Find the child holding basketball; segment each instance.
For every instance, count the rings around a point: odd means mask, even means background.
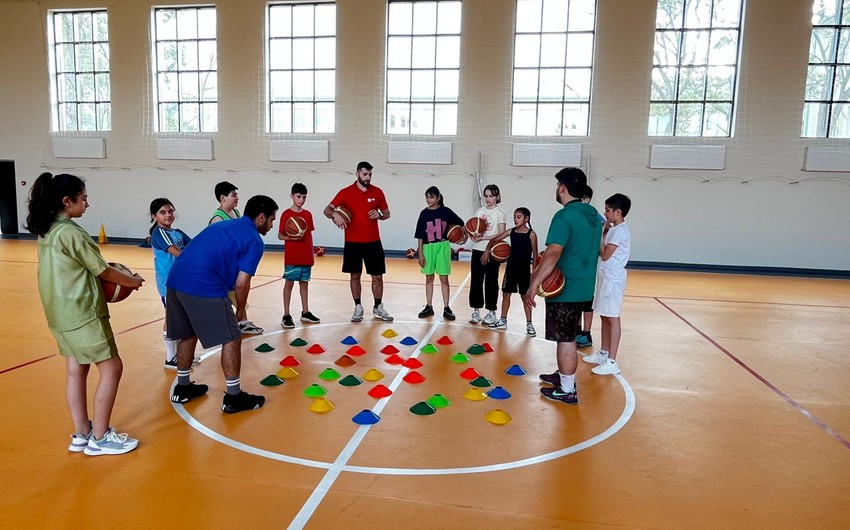
[[[495,260],[487,260],[485,252],[489,241],[506,230],[506,214],[498,205],[501,201],[500,192],[498,186],[494,184],[488,184],[483,191],[484,206],[476,211],[475,216],[486,219],[487,228],[482,234],[469,236],[473,243],[473,252],[471,258],[471,276],[469,296],[469,304],[473,311],[469,320],[470,323],[481,323],[480,308],[485,307],[488,311],[483,320],[484,324],[489,325],[496,322],[495,309],[496,311],[499,286],[498,281],[499,270],[501,263]]]
[[[150,213],[153,224],[150,229],[151,246],[153,250],[157,289],[164,307],[166,303],[166,279],[175,259],[192,239],[183,231],[172,227],[175,217],[175,208],[168,198],[157,198],[150,203]],[[163,326],[163,335],[165,346],[165,358],[164,367],[168,369],[177,369],[176,354],[178,340],[167,338],[166,325],[164,321]]]
[[[426,305],[418,314],[418,318],[426,318],[435,315],[432,305],[435,273],[440,277],[441,291],[444,304],[443,316],[446,320],[453,321],[456,317],[449,305],[450,286],[448,277],[451,273],[451,246],[446,237],[448,227],[454,225],[463,226],[464,222],[456,213],[444,205],[442,195],[436,186],[430,186],[425,193],[425,199],[427,207],[421,211],[416,225],[414,237],[418,240],[418,260],[421,271],[425,276],[425,283]]]
[[[536,262],[538,255],[537,235],[533,230],[530,223],[530,211],[523,206],[515,210],[513,217],[515,227],[499,234],[489,241],[482,260],[493,260],[490,256],[490,250],[495,243],[510,237],[511,253],[507,260],[502,285],[502,303],[501,316],[495,323],[488,325],[492,329],[506,329],[511,294],[519,292],[523,294],[528,290],[531,276],[531,264]],[[537,334],[531,319],[531,308],[523,304],[526,320],[526,334],[533,337]]]
[[[123,369],[109,321],[109,312],[100,282],[103,279],[128,288],[138,289],[145,280],[137,274],[127,274],[107,264],[90,235],[72,220],[82,216],[88,207],[86,187],[82,179],[74,175],[42,173],[34,183],[30,193],[26,229],[38,237],[38,289],[48,325],[66,362],[66,398],[75,430],[68,450],[93,456],[125,453],[137,448],[138,440],[116,432],[110,425],[110,418]],[[93,417],[88,419],[87,378],[92,364],[98,367],[100,378],[94,396]]]
[[[294,283],[298,281],[302,307],[300,321],[308,323],[320,323],[320,319],[309,311],[308,292],[308,283],[311,277],[311,271],[314,261],[312,232],[315,229],[311,212],[303,208],[307,197],[307,187],[301,183],[294,183],[291,189],[292,206],[288,209],[281,213],[278,237],[279,240],[285,241],[283,302],[284,312],[280,325],[287,330],[295,327],[290,311],[290,301]],[[299,216],[304,222],[303,233],[297,236],[290,236],[286,231],[287,221]]]
[[[599,352],[583,357],[585,362],[597,364],[590,372],[599,375],[610,375],[619,374],[620,370],[616,360],[621,336],[621,327],[620,316],[627,274],[625,268],[630,256],[631,236],[629,228],[625,221],[625,217],[630,211],[631,201],[628,196],[617,193],[605,200],[605,215],[606,223],[603,229],[603,239],[600,250],[597,279],[594,302],[594,309],[600,315],[602,322],[602,344]]]

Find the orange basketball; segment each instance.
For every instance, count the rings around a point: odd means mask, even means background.
[[[299,239],[303,236],[307,229],[307,222],[302,216],[292,216],[285,221],[284,229],[287,236],[293,239]]]
[[[418,252],[416,249],[410,248],[408,249],[407,249],[405,254],[408,259],[414,259],[418,257]]]
[[[565,284],[565,279],[562,272],[556,267],[543,281],[538,288],[537,293],[540,296],[546,298],[551,298],[557,296],[563,291]]]
[[[503,241],[499,241],[492,246],[490,251],[491,258],[499,262],[505,262],[509,257],[511,252],[511,248],[509,244]]]
[[[467,236],[465,232],[463,227],[458,225],[449,226],[446,232],[446,237],[449,242],[455,244],[462,244],[467,240]]]
[[[473,217],[468,220],[465,224],[465,228],[467,232],[471,237],[475,237],[483,235],[487,228],[487,217]]]
[[[333,210],[340,214],[346,224],[350,223],[352,219],[352,215],[351,211],[347,208],[343,206],[338,206]]]
[[[128,287],[119,285],[110,281],[100,278],[101,285],[103,289],[105,298],[107,303],[115,303],[125,300],[134,290]],[[131,270],[122,264],[110,262],[109,265],[114,267],[128,274],[133,274]]]
[[[325,248],[322,246],[315,246],[314,248],[314,252],[315,256],[320,257],[324,255],[325,253]]]

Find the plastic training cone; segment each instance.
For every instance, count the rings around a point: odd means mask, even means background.
[[[334,409],[333,403],[323,397],[319,397],[313,401],[309,407],[309,411],[310,410],[317,413],[322,413],[330,411]]]
[[[505,425],[511,422],[513,420],[508,413],[500,409],[494,409],[485,415],[485,419],[489,422],[495,425]]]
[[[255,351],[263,353],[270,352],[275,350],[276,349],[267,343],[263,343],[261,344],[255,348]]]
[[[404,360],[404,359],[395,354],[393,354],[388,356],[383,360],[387,363],[393,365],[398,365],[403,364]]]
[[[283,379],[291,379],[296,377],[299,375],[298,372],[291,367],[284,367],[278,371],[275,375]]]
[[[301,364],[299,360],[293,356],[290,355],[281,360],[279,364],[282,366],[291,366],[289,367],[297,366]]]
[[[473,380],[477,378],[481,375],[478,371],[473,368],[469,368],[461,372],[460,376],[465,379],[469,380]]]
[[[436,413],[436,408],[428,403],[423,401],[418,403],[414,405],[409,409],[413,414],[420,415],[431,415]]]
[[[340,385],[352,387],[350,386],[358,386],[364,382],[362,380],[353,375],[347,375],[346,377],[342,378],[339,382]]]
[[[492,382],[488,379],[482,376],[480,376],[470,382],[473,386],[483,388],[487,387],[492,386]]]
[[[388,345],[379,351],[382,353],[388,355],[399,353],[399,349],[392,345]]]
[[[478,344],[474,344],[468,348],[467,353],[469,354],[478,355],[482,354],[486,352],[486,350],[482,345]]]
[[[367,352],[361,347],[356,345],[349,348],[346,352],[346,353],[353,356],[358,356],[363,355]]]
[[[444,336],[437,340],[437,344],[444,345],[449,345],[455,343],[452,339],[447,336]]]
[[[411,384],[418,384],[424,382],[425,380],[424,376],[423,376],[416,371],[412,371],[403,377],[404,381]]]
[[[485,352],[493,352],[494,350],[494,348],[487,342],[485,342],[480,345],[484,348]]]
[[[500,386],[497,386],[487,392],[488,397],[499,400],[503,400],[508,399],[512,396],[507,390]]]
[[[295,347],[299,347],[304,346],[308,344],[305,340],[299,337],[292,341],[289,345]]]
[[[303,394],[308,397],[317,398],[325,396],[327,394],[327,390],[319,384],[314,383],[304,389]]]
[[[408,359],[402,363],[402,365],[408,368],[415,369],[419,368],[423,366],[422,362],[415,358],[410,358]]]
[[[397,336],[398,335],[393,329],[389,328],[381,333],[382,336],[386,338],[393,338]]]
[[[429,343],[420,349],[420,352],[425,353],[437,353],[439,350],[433,344]]]
[[[366,393],[371,397],[380,399],[381,398],[387,397],[393,394],[393,393],[389,388],[382,384],[377,384]]]
[[[356,361],[347,355],[343,355],[336,360],[334,364],[343,367],[348,367],[356,364]]]
[[[431,396],[426,402],[437,409],[446,407],[452,404],[444,395],[438,393]]]
[[[485,400],[487,397],[479,388],[471,387],[464,392],[463,397],[468,400],[477,401]]]
[[[331,368],[327,368],[321,372],[318,376],[320,379],[329,381],[337,379],[342,376],[340,373]]]
[[[507,375],[519,376],[526,375],[527,372],[518,364],[514,364],[504,371]]]
[[[417,344],[418,342],[417,340],[409,336],[407,336],[400,341],[401,344],[406,345],[408,346]]]
[[[308,353],[315,354],[319,354],[323,353],[327,350],[317,343],[311,346],[306,350]]]
[[[269,375],[260,381],[260,384],[264,386],[278,386],[284,384],[284,380],[275,375]]]
[[[383,378],[384,376],[378,369],[372,368],[367,371],[363,376],[363,379],[372,382],[377,381]]]
[[[355,415],[352,419],[353,422],[359,425],[370,425],[378,423],[380,421],[380,417],[371,410],[366,409]]]
[[[346,336],[341,342],[342,344],[349,345],[353,345],[359,343],[356,339],[351,336]]]
[[[108,241],[104,226],[105,225],[101,224],[99,233],[98,242],[100,244],[107,244]]]
[[[451,361],[455,363],[462,364],[468,363],[470,359],[465,355],[462,353],[458,353],[456,354],[450,358]]]

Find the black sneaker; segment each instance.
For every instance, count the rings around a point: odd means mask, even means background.
[[[225,394],[221,408],[222,411],[229,414],[236,413],[243,411],[254,410],[261,408],[266,400],[263,396],[250,394],[242,390],[240,393],[235,395]]]
[[[560,374],[556,371],[550,374],[540,374],[539,377],[540,381],[553,386],[560,386]]]
[[[176,356],[171,359],[164,362],[164,368],[176,370],[177,368],[177,361]]]
[[[319,318],[312,314],[312,313],[308,311],[306,312],[302,312],[300,320],[303,322],[311,323],[315,323],[316,324],[321,322]]]
[[[570,392],[564,392],[559,385],[554,387],[546,387],[540,389],[541,394],[548,399],[561,402],[570,405],[578,405],[577,390],[575,389]]]
[[[171,397],[171,401],[177,403],[185,403],[195,398],[205,395],[208,390],[208,385],[202,384],[196,384],[193,382],[187,385],[175,385]]]
[[[443,317],[445,320],[454,321],[456,318],[455,314],[452,311],[448,306],[446,306],[443,311]]]
[[[294,322],[291,316],[292,315],[287,314],[282,317],[281,324],[281,326],[285,329],[291,329],[295,327]]]
[[[425,318],[430,317],[434,315],[434,311],[432,306],[430,305],[426,305],[423,309],[423,310],[419,312],[418,317],[419,318]]]

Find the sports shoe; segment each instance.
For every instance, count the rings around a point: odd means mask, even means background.
[[[582,358],[583,361],[588,363],[595,364],[601,364],[607,362],[608,358],[608,355],[603,355],[598,352],[594,352],[593,354],[584,356]]]
[[[536,335],[536,331],[532,323],[528,322],[526,326],[526,331],[528,336],[535,337]]]
[[[481,322],[481,317],[478,309],[474,309],[469,320],[469,323],[477,324]]]
[[[540,381],[553,386],[560,386],[560,374],[556,371],[550,374],[540,374],[539,377]]]
[[[446,306],[443,311],[443,318],[446,320],[452,321],[456,320],[456,316],[448,306]]]
[[[418,317],[419,318],[425,318],[430,317],[434,315],[434,311],[432,306],[430,305],[425,305],[425,307],[419,312]]]
[[[598,375],[612,375],[619,374],[620,370],[618,364],[615,360],[609,359],[607,361],[591,369],[591,373]]]
[[[352,322],[358,322],[362,321],[364,314],[364,309],[362,305],[358,304],[355,307],[355,309],[351,319]]]
[[[507,328],[507,323],[506,318],[499,318],[496,322],[489,324],[489,328],[494,329],[501,329],[503,330]]]
[[[168,369],[172,369],[177,370],[177,360],[176,356],[171,359],[164,362],[164,368]],[[201,357],[193,357],[192,368],[201,362]]]
[[[577,405],[578,403],[577,390],[575,389],[569,392],[564,392],[559,385],[554,387],[545,387],[540,389],[541,394],[548,399],[561,402],[570,405]]]
[[[124,454],[136,448],[138,444],[138,440],[131,438],[125,433],[116,433],[111,426],[102,439],[96,441],[93,436],[89,438],[88,443],[83,451],[87,455],[91,456],[110,455]]]
[[[317,324],[321,322],[321,320],[309,311],[305,311],[307,312],[302,312],[300,320],[303,322],[312,323]]]
[[[490,325],[496,323],[497,320],[494,309],[487,312],[482,321],[482,323],[489,326]]]
[[[249,320],[245,320],[238,323],[238,326],[241,333],[246,334],[252,334],[256,335],[264,333],[264,329],[259,327]]]
[[[590,332],[579,332],[576,337],[576,343],[578,348],[584,348],[592,346],[592,340]]]
[[[71,443],[67,449],[71,452],[78,453],[83,452],[87,445],[92,434],[90,430],[89,434],[77,433],[73,433]]]
[[[202,384],[196,384],[193,382],[187,385],[175,385],[171,397],[171,401],[175,403],[185,403],[195,398],[205,395],[208,390],[208,385]]]
[[[394,319],[384,308],[383,302],[377,306],[373,308],[373,318],[378,319],[389,322],[392,322]]]
[[[290,314],[285,314],[282,318],[281,323],[281,327],[285,329],[293,329],[295,326],[294,322]]]
[[[241,390],[240,394],[225,394],[221,408],[222,411],[229,414],[237,413],[242,411],[255,410],[261,408],[265,402],[265,398],[260,395],[253,395]]]

